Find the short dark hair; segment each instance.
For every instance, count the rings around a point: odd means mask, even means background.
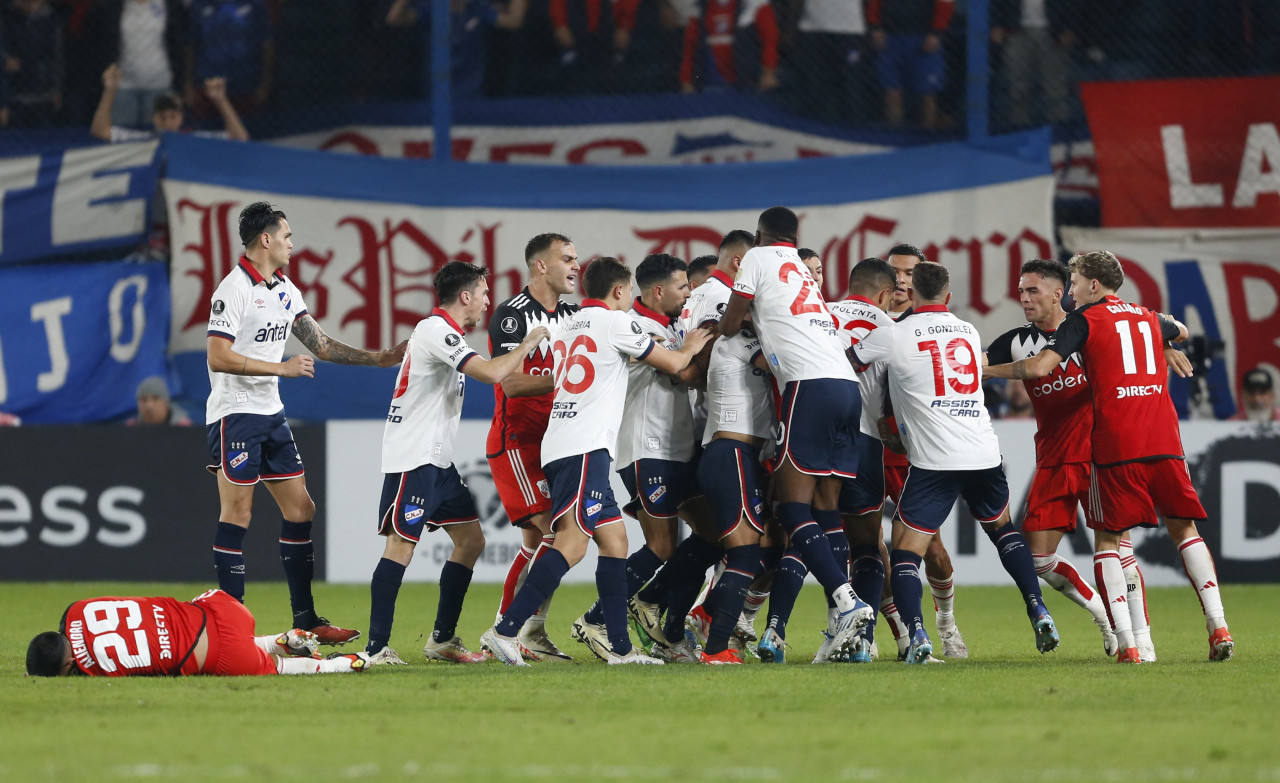
[[[544,233],[535,236],[528,241],[525,250],[525,259],[527,264],[531,264],[540,255],[547,250],[556,242],[570,243],[572,242],[567,236],[557,233]]]
[[[745,230],[737,229],[729,232],[722,239],[719,246],[719,251],[723,251],[730,247],[738,245],[744,245],[748,248],[753,247],[755,239],[753,233]]]
[[[603,256],[589,263],[583,273],[583,286],[587,298],[602,300],[608,296],[616,285],[623,284],[631,279],[631,270],[626,264],[614,257]]]
[[[287,219],[284,213],[265,201],[250,203],[241,210],[239,217],[239,235],[245,247],[249,247],[263,232],[272,231],[280,225],[281,220]]]
[[[858,262],[850,272],[849,283],[850,294],[859,295],[869,295],[885,289],[896,289],[896,270],[885,261],[877,257],[870,257]]]
[[[912,287],[915,292],[917,300],[935,301],[941,298],[949,284],[949,274],[947,270],[942,264],[932,263],[917,265],[912,276]]]
[[[1097,280],[1103,287],[1113,291],[1118,291],[1123,284],[1125,278],[1121,262],[1114,254],[1108,251],[1092,251],[1075,255],[1070,259],[1069,266],[1071,272],[1080,274],[1084,278]]]
[[[761,232],[778,238],[795,240],[798,234],[799,220],[796,214],[791,210],[782,206],[773,206],[762,212],[758,220],[758,227]]]
[[[450,304],[458,300],[461,292],[473,289],[479,281],[489,274],[489,270],[483,266],[475,265],[460,261],[454,261],[446,264],[435,274],[434,285],[440,305]]]
[[[153,114],[160,113],[166,111],[184,111],[184,104],[182,99],[178,93],[171,91],[166,91],[155,96],[153,100]]]
[[[663,253],[664,254],[652,254],[645,257],[635,270],[635,277],[637,285],[643,289],[665,282],[674,274],[681,271],[687,272],[688,266],[683,259]]]
[[[923,252],[915,246],[908,244],[897,244],[890,249],[885,257],[886,261],[890,256],[897,255],[911,255],[916,257],[922,262],[927,262],[928,260]]]
[[[1037,274],[1046,279],[1053,279],[1066,289],[1068,285],[1068,271],[1065,265],[1055,260],[1034,258],[1024,262],[1019,274]]]
[[[818,253],[810,248],[799,248],[797,252],[799,257],[803,261],[807,260],[811,258],[819,257]]]
[[[55,631],[46,631],[33,638],[28,647],[26,658],[26,673],[30,676],[54,677],[60,676],[70,644],[66,637]]]
[[[689,276],[691,277],[697,274],[706,275],[718,264],[718,258],[716,255],[703,255],[695,258],[689,262],[687,271]]]

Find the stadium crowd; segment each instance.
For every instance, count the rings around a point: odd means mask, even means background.
[[[965,86],[965,2],[939,0],[451,0],[450,55],[453,98],[743,91],[762,93],[809,118],[847,124],[910,123],[945,129],[962,118]],[[430,92],[430,0],[5,0],[0,25],[0,126],[89,125],[102,90],[100,75],[113,62],[121,68],[121,84],[111,110],[113,125],[148,127],[154,98],[175,91],[198,123],[223,111],[204,85],[213,78],[225,79],[225,97],[240,115],[363,102],[424,99]],[[1062,122],[1080,117],[1072,88],[1078,81],[1274,73],[1280,70],[1280,6],[1267,0],[1113,3],[1100,0],[989,0],[994,125],[998,128]]]

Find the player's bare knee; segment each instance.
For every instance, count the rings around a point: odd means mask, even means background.
[[[403,538],[394,532],[386,536],[383,557],[404,566],[408,566],[412,559],[416,543]]]
[[[245,528],[250,527],[251,515],[251,505],[246,505],[234,504],[229,508],[225,508],[220,512],[219,521],[224,522]]]
[[[473,567],[485,548],[486,541],[482,530],[478,522],[472,522],[461,525],[449,526],[448,531],[454,546],[454,551],[449,560],[460,563],[469,567]]]
[[[1165,518],[1165,524],[1166,528],[1172,540],[1176,545],[1184,542],[1199,535],[1197,526],[1194,520],[1175,518]]]

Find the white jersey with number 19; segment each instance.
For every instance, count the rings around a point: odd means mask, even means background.
[[[892,328],[876,328],[851,350],[859,364],[888,361],[888,388],[910,465],[932,470],[979,470],[1001,465],[999,443],[986,409],[981,383],[981,341],[976,329],[939,305],[918,307],[910,318]]]
[[[616,458],[617,438],[625,405],[630,358],[643,359],[657,346],[627,312],[610,310],[602,301],[587,299],[582,302],[581,309],[557,328],[552,335],[555,387],[549,424],[542,441],[541,458],[544,466],[558,459],[606,449],[612,458]]]
[[[795,381],[828,378],[858,381],[846,356],[847,342],[838,336],[835,321],[828,310],[815,281],[791,244],[781,243],[749,250],[742,260],[733,291],[750,299],[754,329],[761,339],[765,356],[781,387]]]

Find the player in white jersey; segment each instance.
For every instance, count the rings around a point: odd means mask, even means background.
[[[442,266],[433,279],[439,306],[416,326],[396,380],[384,431],[382,457],[383,485],[378,510],[378,533],[386,538],[383,556],[375,568],[371,583],[371,610],[367,654],[372,664],[404,664],[390,645],[396,599],[406,570],[423,531],[446,529],[454,548],[441,572],[439,601],[434,629],[423,651],[429,660],[475,663],[485,660],[483,654],[470,652],[455,633],[463,601],[485,541],[472,497],[453,464],[454,446],[461,416],[466,375],[492,385],[520,370],[526,355],[550,335],[545,326],[533,328],[515,350],[490,360],[481,359],[466,343],[463,331],[476,325],[490,306],[485,268],[455,261]]]
[[[553,339],[555,394],[550,422],[542,443],[543,467],[551,486],[555,545],[530,568],[527,579],[498,623],[480,637],[485,649],[510,666],[525,665],[516,635],[526,620],[551,596],[570,567],[580,561],[593,538],[600,550],[596,578],[611,648],[608,663],[661,663],[633,649],[627,632],[626,533],[610,485],[609,473],[623,414],[628,363],[634,358],[670,376],[683,370],[711,336],[705,329],[689,333],[680,351],[659,347],[625,311],[632,303],[631,271],[625,264],[608,256],[589,263],[583,276],[586,297],[579,312],[558,327]]]
[[[888,383],[904,444],[911,464],[899,503],[892,536],[891,579],[897,606],[912,635],[905,662],[912,664],[929,662],[933,646],[922,622],[920,566],[929,543],[961,496],[998,550],[1003,565],[1021,591],[1035,634],[1037,648],[1043,653],[1056,648],[1059,638],[1052,619],[1043,602],[1030,548],[1010,521],[1008,490],[997,439],[985,406],[981,383],[981,344],[977,329],[948,312],[949,274],[940,264],[920,264],[913,274],[914,315],[891,329],[874,329],[851,350],[860,366],[883,360],[888,362]]]
[[[403,358],[406,343],[378,352],[355,349],[327,336],[309,313],[300,293],[282,271],[289,263],[293,235],[283,212],[262,201],[246,206],[239,215],[239,233],[246,249],[236,268],[219,284],[211,299],[207,344],[207,359],[211,387],[206,417],[212,471],[217,475],[221,511],[212,549],[220,589],[243,602],[245,575],[243,540],[250,522],[254,485],[263,480],[282,512],[280,555],[288,581],[295,627],[315,633],[323,644],[343,644],[359,636],[359,632],[334,626],[315,612],[311,589],[314,565],[311,526],[316,506],[306,490],[303,465],[284,414],[277,377],[314,377],[314,358],[303,354],[281,361],[290,332],[319,359],[341,364],[392,367]]]
[[[782,434],[774,480],[775,516],[834,605],[829,615],[827,637],[815,661],[825,660],[834,652],[844,647],[874,612],[855,595],[823,531],[832,515],[838,517],[837,505],[841,476],[854,476],[857,470],[856,440],[860,410],[858,386],[842,340],[809,271],[799,259],[795,249],[798,217],[785,207],[773,207],[760,214],[755,246],[743,259],[721,326],[721,334],[737,334],[750,314],[770,368],[784,390],[781,414]]]

